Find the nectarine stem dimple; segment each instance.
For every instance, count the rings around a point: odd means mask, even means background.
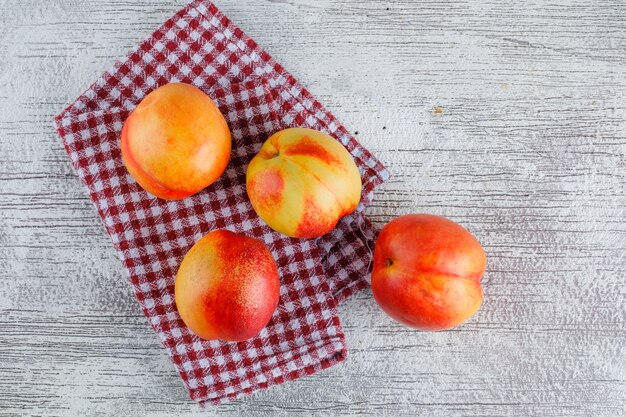
[[[385,265],[387,267],[389,267],[393,265],[393,260],[391,259],[387,259]]]

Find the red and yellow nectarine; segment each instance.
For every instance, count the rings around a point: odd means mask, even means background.
[[[259,333],[269,322],[279,302],[280,286],[277,267],[270,251],[261,241],[225,230],[217,230],[206,235],[195,244],[185,256],[179,268],[175,283],[175,300],[179,314],[190,330],[203,339],[212,340],[241,341],[249,339]]]
[[[393,220],[382,229],[375,245],[372,278],[372,291],[377,302],[385,312],[398,321],[411,327],[423,330],[444,330],[457,326],[465,321],[478,310],[482,302],[482,292],[480,281],[486,266],[486,256],[479,242],[463,227],[443,217],[425,214],[404,215]]]
[[[229,161],[231,149],[231,134],[226,121],[213,101],[203,92],[192,85],[180,83],[170,83],[156,89],[146,96],[127,118],[121,134],[121,149],[123,162],[131,175],[147,192],[164,199],[175,200],[191,196],[214,182],[224,171]]]
[[[340,218],[354,211],[361,199],[361,176],[352,157],[342,144],[322,132],[304,128],[291,128],[277,132],[268,139],[249,165],[246,178],[248,196],[255,211],[271,228],[290,237],[311,238],[322,236],[334,228]]]

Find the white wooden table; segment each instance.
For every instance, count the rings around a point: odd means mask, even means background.
[[[626,416],[626,4],[621,0],[545,1],[349,0],[220,0],[218,6],[290,70],[388,166],[394,177],[377,193],[369,214],[379,226],[400,213],[425,212],[446,215],[468,227],[484,245],[489,257],[484,306],[471,321],[449,333],[421,333],[396,325],[378,309],[368,290],[340,305],[340,314],[350,349],[348,361],[327,371],[203,412],[187,398],[183,385],[141,312],[98,217],[74,172],[51,123],[54,116],[138,41],[185,4],[183,0],[0,0],[0,415],[227,415],[234,416],[305,415],[448,416]]]

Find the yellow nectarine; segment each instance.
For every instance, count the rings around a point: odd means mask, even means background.
[[[361,177],[353,158],[341,143],[322,132],[304,128],[291,128],[277,132],[268,139],[249,165],[246,178],[248,195],[255,211],[270,227],[279,232],[291,237],[310,238],[322,236],[334,228],[340,218],[354,211],[361,198]]]
[[[148,192],[163,199],[176,200],[191,196],[214,182],[224,171],[229,161],[231,149],[231,134],[226,121],[213,101],[203,92],[192,85],[179,83],[171,83],[158,88],[147,95],[128,117],[123,127],[121,138],[122,159],[131,176]]]

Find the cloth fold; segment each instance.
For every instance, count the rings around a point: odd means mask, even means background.
[[[387,171],[307,90],[208,1],[197,0],[178,12],[124,58],[119,61],[55,119],[58,131],[77,174],[86,186],[117,252],[124,265],[142,308],[189,390],[191,398],[202,404],[223,402],[272,385],[313,373],[346,359],[346,347],[336,308],[337,302],[366,286],[375,230],[362,212],[374,188],[388,177]],[[343,143],[354,157],[363,178],[363,199],[356,211],[342,220],[333,232],[317,240],[291,239],[269,229],[252,210],[245,191],[245,172],[248,162],[272,133],[290,126],[309,127],[324,131]],[[161,200],[148,194],[130,177],[121,160],[119,138],[125,118],[145,96],[159,86],[175,80],[196,85],[214,99],[229,123],[233,137],[233,149],[230,163],[222,178],[194,196],[178,201]],[[267,327],[255,338],[239,343],[200,340],[187,329],[176,311],[173,294],[175,274],[182,257],[208,231],[225,228],[265,241],[276,259],[281,280],[281,296],[278,309]]]

